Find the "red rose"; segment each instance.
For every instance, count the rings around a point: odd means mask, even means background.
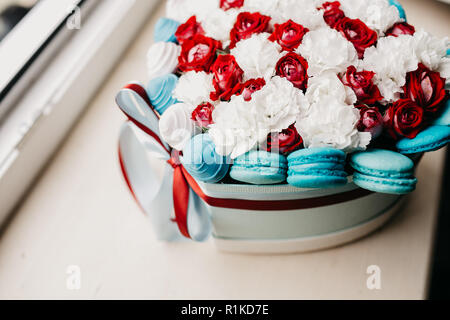
[[[387,109],[384,118],[384,125],[390,135],[395,139],[399,137],[415,138],[422,128],[424,112],[422,108],[413,101],[409,99],[402,99],[397,101]]]
[[[324,19],[327,24],[332,28],[335,28],[336,24],[342,19],[346,16],[345,15],[344,13],[340,8],[340,2],[336,1],[332,2],[325,2],[320,9],[324,9]]]
[[[255,79],[251,79],[242,84],[238,84],[233,90],[232,95],[238,95],[236,96],[243,95],[244,101],[250,101],[253,93],[259,90],[263,87],[264,87],[266,83],[264,79],[262,78],[259,78]]]
[[[230,44],[230,48],[234,48],[237,42],[241,40],[250,38],[254,34],[260,33],[268,31],[271,18],[267,16],[262,15],[256,12],[256,13],[243,12],[238,15],[237,20],[233,28],[230,33],[231,42]]]
[[[407,73],[406,84],[403,89],[404,93],[403,97],[408,98],[414,101],[426,111],[432,113],[436,112],[446,99],[445,83],[445,79],[440,76],[440,73],[431,71],[424,64],[419,64],[418,70]]]
[[[386,36],[392,36],[397,37],[400,35],[414,35],[415,31],[415,27],[405,22],[400,22],[402,23],[397,23],[386,32]]]
[[[279,60],[276,66],[276,74],[281,77],[284,77],[292,83],[293,83],[296,88],[303,90],[307,88],[308,77],[307,73],[308,65],[307,61],[299,55],[293,52],[289,52],[283,57]]]
[[[210,103],[206,103],[200,104],[192,113],[191,118],[199,127],[203,127],[205,128],[209,126],[209,125],[213,123],[212,117],[212,113],[214,109],[214,106]]]
[[[211,94],[211,99],[215,101],[219,99],[226,100],[230,100],[233,90],[236,85],[242,81],[243,75],[244,73],[237,63],[235,57],[231,55],[219,55],[211,69],[214,74],[213,84],[216,91]]]
[[[175,36],[180,44],[182,44],[186,40],[191,40],[195,35],[199,34],[204,35],[204,31],[200,24],[196,21],[196,16],[192,16],[186,23],[180,25],[177,30],[175,34]]]
[[[182,45],[181,53],[178,59],[179,63],[179,68],[182,72],[191,71],[203,71],[210,72],[210,69],[216,58],[216,50],[222,48],[220,42],[208,37],[201,35],[195,35],[192,39],[184,41]]]
[[[378,109],[379,108],[373,107],[368,107],[365,105],[356,106],[360,111],[360,119],[357,125],[358,131],[363,132],[368,132],[372,134],[372,138],[376,138],[382,134],[383,128],[383,118],[381,114]]]
[[[357,19],[352,19],[345,17],[340,20],[336,26],[336,30],[340,32],[345,38],[353,44],[357,52],[360,59],[364,58],[364,53],[366,49],[376,44],[378,37],[377,33],[366,26],[361,20]]]
[[[359,103],[372,105],[379,101],[383,99],[378,87],[374,84],[372,80],[375,74],[374,72],[366,71],[357,72],[356,68],[353,66],[349,66],[346,73],[343,77],[342,81],[345,85],[353,89],[357,97]]]
[[[267,146],[267,151],[270,152],[273,150],[279,150],[280,153],[284,154],[288,154],[301,148],[303,143],[303,140],[297,131],[294,125],[292,125],[288,128],[279,133],[273,133],[268,135]]]
[[[220,8],[226,11],[232,8],[241,8],[243,5],[244,4],[244,0],[220,0]],[[209,0],[205,0],[207,1]]]
[[[285,23],[281,24],[275,24],[275,30],[269,38],[270,41],[277,42],[284,50],[289,51],[293,51],[298,48],[302,41],[304,36],[310,29],[305,28],[301,25],[296,23],[290,20]]]

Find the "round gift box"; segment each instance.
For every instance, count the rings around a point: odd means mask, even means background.
[[[199,186],[204,194],[210,197],[224,199],[275,201],[294,201],[302,209],[280,210],[247,210],[216,207],[207,204],[211,217],[213,228],[213,235],[217,248],[222,251],[239,253],[274,254],[314,251],[338,246],[358,239],[367,235],[376,230],[386,223],[401,206],[403,197],[396,195],[366,192],[350,182],[346,186],[330,189],[299,189],[287,185],[259,186],[224,184],[209,184],[198,182]]]

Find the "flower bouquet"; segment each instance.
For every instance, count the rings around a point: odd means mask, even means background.
[[[155,27],[154,42],[147,53],[149,81],[147,87],[133,82],[119,92],[115,101],[130,119],[122,128],[119,153],[124,176],[137,201],[152,220],[159,238],[163,240],[177,240],[180,235],[202,241],[212,232],[220,249],[240,252],[288,252],[316,250],[348,242],[367,234],[384,224],[399,205],[402,196],[415,190],[414,169],[423,153],[444,147],[450,140],[450,113],[446,88],[450,77],[450,60],[447,56],[447,39],[439,39],[407,23],[404,10],[397,1],[379,0],[344,0],[329,2],[317,0],[168,0],[167,17],[159,20]]]

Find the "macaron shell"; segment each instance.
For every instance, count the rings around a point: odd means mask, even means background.
[[[289,165],[306,164],[322,162],[328,162],[337,163],[344,162],[346,158],[345,152],[336,149],[328,148],[311,148],[307,149],[304,149],[296,151],[290,154],[287,159],[289,163]]]
[[[450,126],[450,98],[448,101],[447,99],[446,105],[444,108],[443,112],[441,114],[438,119],[436,119],[433,123],[433,125],[442,126]]]
[[[270,167],[276,167],[287,168],[287,162],[286,158],[282,155],[277,153],[272,153],[264,151],[251,151],[239,157],[234,160],[234,164],[247,166]]]
[[[180,24],[180,23],[174,20],[166,18],[160,18],[156,24],[155,26],[154,35],[154,41],[157,42],[170,42],[177,43],[177,38],[176,40],[175,34]]]
[[[339,175],[339,172],[334,172],[332,175],[331,172],[321,172],[317,175],[314,175],[314,172],[310,172],[312,173],[308,175],[288,175],[287,182],[291,185],[298,188],[333,188],[347,184],[347,174],[342,172]]]
[[[431,126],[418,134],[415,138],[411,139],[405,138],[397,142],[396,146],[399,151],[404,154],[412,154],[421,152],[425,152],[434,151],[446,146],[450,141],[450,126]]]
[[[350,159],[350,165],[356,170],[362,173],[379,176],[386,176],[402,174],[402,176],[412,174],[414,167],[414,163],[411,159],[400,153],[388,150],[380,149],[370,149],[365,151],[354,153]]]
[[[239,165],[233,165],[230,172],[230,175],[234,180],[250,184],[261,185],[265,185],[278,184],[284,182],[286,179],[286,170],[281,168],[257,167],[246,167]]]
[[[407,194],[415,190],[417,182],[417,178],[402,179],[384,178],[371,176],[358,173],[355,173],[353,177],[353,182],[360,187],[367,190],[380,193],[397,194]]]

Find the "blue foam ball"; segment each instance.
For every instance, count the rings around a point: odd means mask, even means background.
[[[398,9],[400,16],[401,19],[402,17],[405,21],[407,20],[405,11],[402,5],[396,0],[389,0],[389,4],[394,6]]]
[[[202,181],[208,183],[216,183],[221,181],[225,177],[228,172],[230,164],[230,160],[229,158],[218,155],[215,150],[215,145],[208,134],[200,134],[193,137],[187,146],[183,150],[183,157],[181,158],[181,162],[189,174],[198,181]]]
[[[154,35],[154,41],[157,42],[172,42],[177,43],[177,38],[176,40],[175,34],[180,24],[180,23],[174,20],[166,18],[162,18],[160,19],[159,19],[155,26]]]
[[[150,100],[155,109],[159,114],[163,114],[169,107],[178,102],[172,95],[175,88],[178,82],[178,77],[173,74],[169,74],[153,79],[150,81],[147,87],[147,93]]]

